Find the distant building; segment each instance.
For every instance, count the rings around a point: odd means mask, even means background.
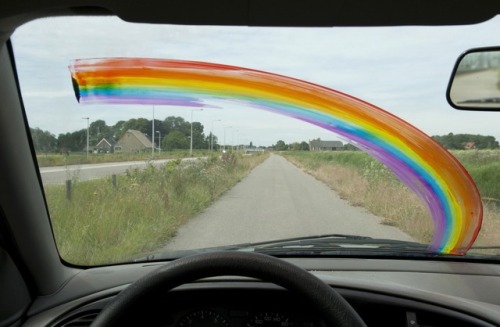
[[[475,149],[475,143],[473,142],[467,142],[464,147],[467,150]]]
[[[94,151],[98,153],[112,153],[114,152],[114,148],[116,144],[116,142],[114,139],[110,138],[105,138],[101,139],[94,148]]]
[[[339,141],[325,141],[318,139],[314,139],[316,140],[311,140],[309,143],[309,147],[310,151],[333,151],[342,150],[343,148],[343,143]]]
[[[149,150],[151,150],[153,145],[150,139],[146,135],[139,131],[135,130],[127,130],[123,136],[117,141],[114,147],[114,152],[139,152]]]

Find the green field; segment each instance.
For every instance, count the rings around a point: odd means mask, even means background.
[[[253,168],[267,158],[266,154],[247,156],[228,154],[222,157],[212,156],[207,160],[183,165],[180,160],[174,160],[160,167],[150,166],[143,170],[133,170],[124,175],[118,175],[115,187],[110,178],[90,181],[73,181],[71,201],[66,198],[66,189],[64,185],[45,185],[45,191],[58,248],[62,258],[70,263],[80,265],[94,265],[127,260],[161,248],[175,233],[178,227],[207,207],[250,172]]]

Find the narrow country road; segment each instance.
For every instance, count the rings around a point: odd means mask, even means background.
[[[272,154],[265,162],[257,167],[243,180],[202,213],[180,228],[175,236],[167,245],[165,250],[173,250],[191,249],[249,242],[255,242],[294,237],[338,233],[404,240],[412,240],[411,237],[394,227],[382,225],[380,218],[366,212],[363,208],[351,206],[327,186],[299,169],[282,157]]]

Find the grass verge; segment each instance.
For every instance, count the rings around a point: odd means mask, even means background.
[[[71,201],[66,199],[66,190],[64,185],[52,185],[44,186],[56,241],[61,257],[68,262],[79,265],[95,265],[122,262],[162,247],[175,233],[178,227],[207,207],[250,172],[255,167],[266,159],[267,155],[240,156],[228,155],[221,158],[215,156],[194,163],[184,164],[179,160],[171,161],[160,167],[151,165],[143,170],[133,170],[124,175],[118,175],[116,186],[112,185],[111,178],[89,181],[73,181]]]
[[[417,196],[396,178],[391,171],[365,153],[359,151],[325,152],[286,152],[282,153],[287,159],[313,176],[322,181],[338,193],[340,197],[347,200],[351,205],[363,207],[374,214],[383,218],[383,224],[395,226],[421,242],[430,242],[433,234],[433,224],[430,216],[426,208]],[[475,181],[482,196],[484,209],[482,229],[475,243],[476,246],[489,246],[498,245],[500,238],[500,196],[500,151],[459,151],[453,153],[462,163]]]

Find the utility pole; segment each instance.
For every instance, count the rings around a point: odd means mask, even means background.
[[[154,154],[155,136],[154,124],[155,116],[154,114],[155,108],[153,104],[152,119],[152,133],[151,137],[152,143],[152,157],[154,157]]]
[[[157,131],[156,134],[157,132],[159,136],[158,137],[158,146],[159,154],[161,154],[161,131]]]
[[[86,119],[87,121],[87,130],[86,147],[86,159],[88,164],[89,156],[89,117],[82,117],[82,119]]]

